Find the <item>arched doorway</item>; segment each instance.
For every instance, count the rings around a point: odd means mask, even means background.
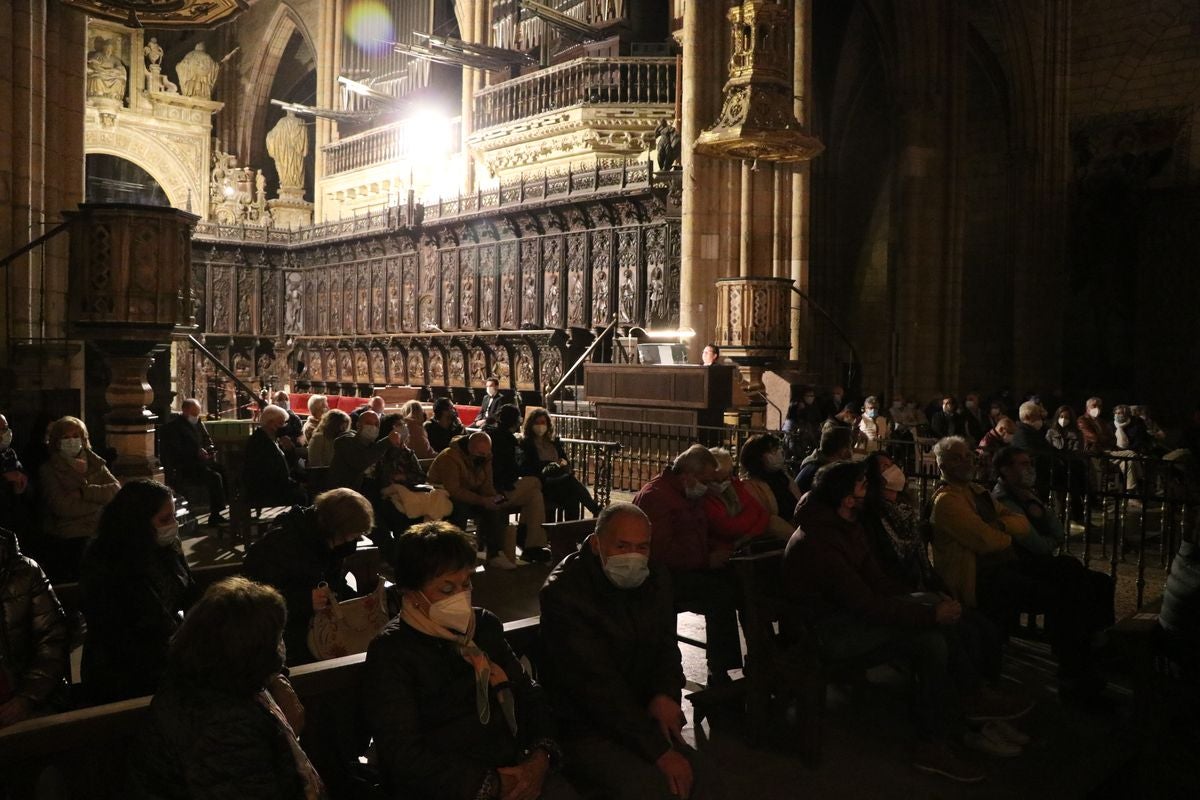
[[[171,206],[170,202],[163,188],[153,176],[137,164],[118,156],[99,153],[86,154],[86,201],[90,203],[132,203],[157,206]]]

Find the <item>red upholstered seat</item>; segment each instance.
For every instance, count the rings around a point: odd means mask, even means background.
[[[480,411],[481,407],[472,405],[456,405],[455,407],[461,422],[464,426],[469,426],[475,421]]]
[[[369,399],[346,396],[338,396],[336,407],[345,412],[350,413],[362,405],[367,403]],[[330,396],[329,403],[332,409],[334,398]]]
[[[307,415],[308,403],[311,393],[289,393],[289,403],[291,410],[302,416]]]

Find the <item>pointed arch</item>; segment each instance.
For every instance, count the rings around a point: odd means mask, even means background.
[[[248,164],[253,150],[253,143],[265,136],[265,123],[270,94],[282,56],[294,34],[299,33],[316,59],[321,56],[311,32],[302,17],[288,3],[280,3],[266,28],[255,60],[248,75],[250,79],[247,92],[241,102],[236,146],[239,163]]]

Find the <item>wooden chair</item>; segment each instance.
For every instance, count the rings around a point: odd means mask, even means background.
[[[543,527],[546,533],[553,560],[556,564],[571,553],[576,551],[581,543],[595,531],[596,518],[544,523]]]

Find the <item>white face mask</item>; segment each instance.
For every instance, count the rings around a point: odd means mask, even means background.
[[[533,434],[540,437],[546,435],[548,428],[548,426],[544,424],[535,424],[531,426],[531,430]]]
[[[0,434],[0,451],[7,450],[11,445],[13,434],[11,429],[6,429],[3,434]]]
[[[467,590],[434,602],[430,602],[428,616],[434,623],[461,633],[466,633],[474,613],[471,603],[471,591]],[[429,601],[422,593],[422,597]]]
[[[721,494],[731,488],[731,480],[724,480],[722,481],[715,481],[709,485],[714,494]]]
[[[378,438],[379,430],[378,426],[363,425],[360,430],[360,435],[369,441],[373,442]]]
[[[1064,416],[1059,418],[1058,422],[1060,427],[1065,428],[1069,427],[1070,421],[1069,417]]]
[[[885,488],[891,491],[898,492],[904,490],[906,483],[906,477],[903,471],[899,466],[892,464],[881,473]]]
[[[1087,409],[1087,414],[1094,419],[1098,419],[1101,413],[1101,408],[1097,407]]]
[[[159,546],[169,546],[178,540],[178,525],[175,521],[167,525],[156,527],[156,541]]]
[[[69,458],[77,458],[83,450],[83,442],[82,438],[74,437],[69,438],[60,439],[60,452],[65,456]]]
[[[639,587],[645,581],[649,574],[648,559],[646,555],[635,553],[624,553],[603,559],[603,569],[610,582],[619,589],[633,589]]]
[[[785,464],[785,458],[782,451],[774,451],[767,454],[764,459],[764,467],[769,471],[777,471],[782,470]]]
[[[186,415],[186,419],[190,424],[194,426],[199,425],[200,420],[198,416]]]
[[[489,397],[495,397],[498,393],[498,388],[494,386],[486,386],[486,392]]]

